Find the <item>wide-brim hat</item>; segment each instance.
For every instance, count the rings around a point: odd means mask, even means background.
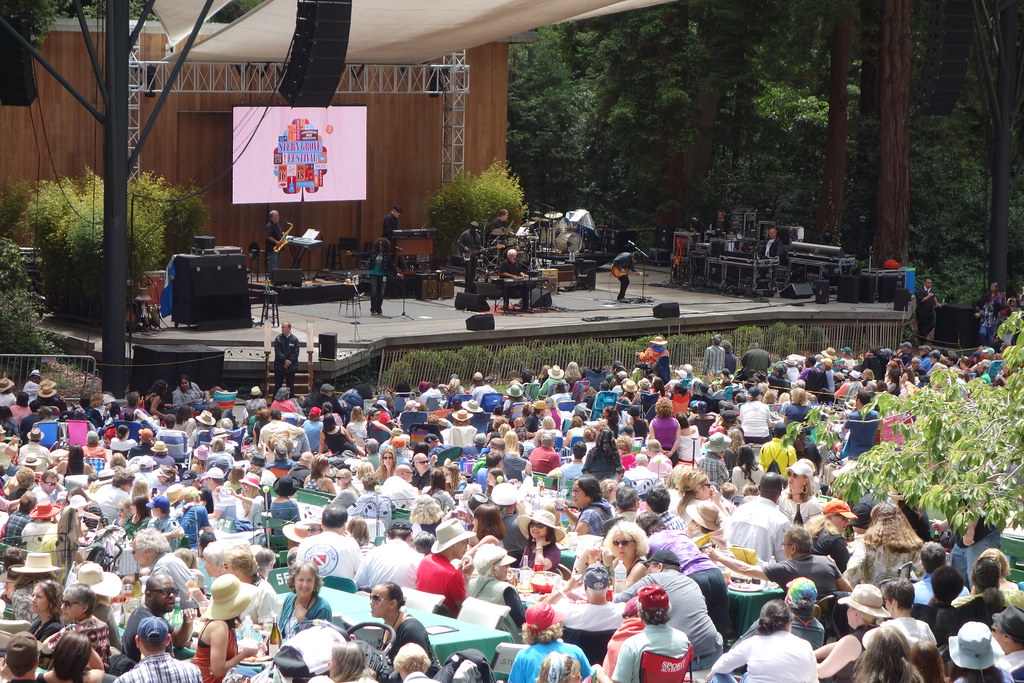
[[[719,453],[723,452],[731,447],[732,443],[731,439],[726,434],[718,432],[712,435],[711,435],[707,442],[707,452],[712,453]]]
[[[464,528],[459,520],[455,519],[449,519],[439,525],[436,529],[436,540],[431,549],[431,553],[440,553],[463,540],[467,540],[475,537],[475,533]]]
[[[712,531],[716,531],[720,529],[722,525],[721,520],[721,512],[717,505],[711,500],[704,500],[687,507],[687,513],[703,527]]]
[[[38,469],[43,463],[42,459],[37,454],[31,453],[21,459],[20,464],[25,467],[33,469]]]
[[[60,568],[52,564],[50,553],[42,552],[30,552],[27,556],[24,564],[11,566],[10,570],[14,573],[19,574],[48,573],[61,570]]]
[[[862,583],[857,585],[849,596],[840,598],[838,602],[868,615],[880,618],[890,618],[890,613],[885,609],[882,593],[878,587],[871,584]]]
[[[231,620],[239,616],[249,605],[255,593],[254,587],[248,584],[241,583],[235,575],[222,575],[215,580],[210,589],[210,603],[203,616],[208,620]]]
[[[274,486],[274,490],[277,495],[283,497],[288,497],[294,495],[298,489],[298,485],[294,478],[285,476],[277,480]]]
[[[539,399],[534,402],[533,406],[534,410],[547,410],[548,408],[547,404],[543,399]]]
[[[566,536],[566,532],[556,521],[554,515],[550,511],[539,509],[534,511],[529,515],[520,515],[517,520],[517,524],[525,537],[529,539],[529,525],[531,521],[540,523],[555,530],[555,538],[557,542],[561,542]]]
[[[564,378],[564,370],[557,365],[553,365],[548,371],[548,376],[553,379],[560,379]]]
[[[30,519],[48,519],[57,515],[60,511],[61,507],[50,502],[43,502],[35,507],[30,514]]]
[[[157,440],[153,444],[150,450],[154,453],[164,453],[168,452],[168,448],[166,444],[162,441]]]
[[[56,395],[57,384],[51,380],[43,380],[40,384],[38,391],[38,396],[41,398],[48,398]]]
[[[517,383],[513,383],[507,388],[506,392],[509,397],[514,398],[518,398],[523,396],[523,388],[521,384]]]
[[[310,536],[310,530],[307,522],[303,521],[285,525],[282,529],[282,533],[290,540],[296,543],[300,543],[304,539]]]
[[[457,421],[463,421],[468,422],[471,418],[471,414],[465,409],[461,409],[453,413],[449,416],[454,420]]]
[[[993,639],[990,628],[981,622],[969,621],[962,626],[956,636],[950,636],[948,641],[950,657],[954,663],[962,669],[975,670],[984,670],[994,665],[997,659],[1003,655],[1001,648]]]
[[[0,392],[5,392],[12,389],[15,386],[13,381],[10,379],[5,377],[0,379]]]
[[[463,404],[464,409],[472,413],[479,413],[483,412],[483,410],[477,401],[472,399]]]
[[[213,427],[215,425],[216,421],[212,414],[208,411],[204,410],[196,418],[197,422]]]
[[[99,564],[92,562],[86,562],[79,567],[77,577],[78,582],[89,585],[97,595],[112,598],[122,594],[122,578],[116,574],[104,571]]]
[[[652,345],[661,346],[666,346],[668,342],[660,334],[651,339],[649,343]]]
[[[637,383],[631,379],[628,379],[623,382],[622,387],[625,392],[635,392],[639,390]]]
[[[181,484],[174,484],[165,489],[164,495],[172,505],[179,501],[184,493],[185,487]]]
[[[246,475],[241,479],[241,484],[250,486],[260,488],[261,484],[260,478],[256,475],[251,473]]]
[[[262,391],[261,387],[257,386],[253,386],[250,390],[250,396],[256,398],[254,397],[259,397],[262,395]]]
[[[514,564],[517,560],[506,553],[505,549],[501,545],[487,544],[480,547],[475,554],[473,562],[475,568],[482,576],[497,566],[508,566]]]

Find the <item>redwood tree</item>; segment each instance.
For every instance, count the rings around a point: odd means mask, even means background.
[[[848,75],[851,51],[852,17],[846,16],[838,19],[833,27],[830,40],[830,71],[828,93],[828,123],[821,190],[817,213],[817,229],[836,235],[841,235],[845,185],[848,128]]]

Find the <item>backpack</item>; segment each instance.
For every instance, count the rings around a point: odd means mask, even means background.
[[[448,657],[444,665],[434,678],[439,683],[495,683],[495,679],[489,662],[483,653],[478,650],[470,648],[456,652]]]
[[[781,474],[781,471],[776,459],[772,459],[767,468],[766,473],[772,473]]]

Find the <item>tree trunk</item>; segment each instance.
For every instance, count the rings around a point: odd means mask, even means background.
[[[880,115],[880,154],[877,202],[878,213],[873,258],[873,264],[877,267],[890,258],[905,263],[908,250],[909,226],[909,121],[911,0],[884,0],[880,67],[879,109]]]
[[[817,230],[835,235],[841,235],[845,185],[846,152],[848,133],[848,90],[847,85],[851,46],[852,19],[848,17],[838,21],[831,33],[831,61],[828,94],[829,110],[822,185],[817,214]]]
[[[878,112],[878,77],[879,45],[882,28],[882,0],[864,0],[861,4],[860,59],[861,63],[859,108],[859,113],[863,116],[877,118]]]

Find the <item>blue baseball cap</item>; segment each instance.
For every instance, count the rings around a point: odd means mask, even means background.
[[[146,504],[146,507],[152,509],[159,509],[166,513],[170,511],[170,500],[165,496],[156,496],[151,502]]]
[[[137,629],[137,635],[147,642],[165,642],[170,632],[169,624],[162,618],[158,617],[147,617],[141,621]]]

